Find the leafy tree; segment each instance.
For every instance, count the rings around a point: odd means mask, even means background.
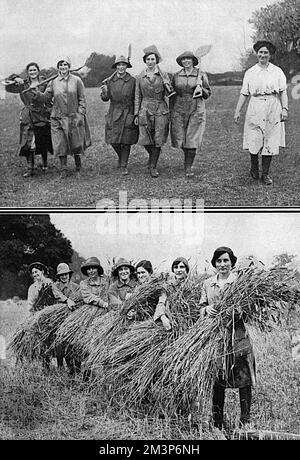
[[[82,77],[84,83],[86,87],[93,87],[100,86],[101,82],[106,78],[111,75],[114,71],[112,68],[112,66],[115,61],[115,56],[109,56],[93,52],[89,57],[86,62],[86,66],[90,68],[89,72],[86,76]]]
[[[0,216],[0,298],[4,299],[15,295],[24,296],[31,281],[27,268],[33,261],[40,261],[50,268],[50,275],[54,275],[57,264],[63,261],[67,263],[71,262],[73,251],[70,241],[51,223],[49,215],[8,215]]]
[[[268,40],[274,43],[277,49],[275,57],[274,63],[282,68],[288,78],[300,72],[300,61],[298,53],[294,45],[300,35],[300,0],[283,0],[259,9],[255,11],[249,21],[252,24],[255,31],[252,37],[253,42],[264,39]],[[244,71],[256,63],[255,54],[252,49],[248,49],[242,56],[240,61]]]
[[[274,268],[285,268],[289,266],[294,260],[297,256],[295,255],[289,254],[286,252],[275,256],[274,257],[274,258],[272,266]]]

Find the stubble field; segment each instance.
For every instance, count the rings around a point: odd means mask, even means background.
[[[34,177],[25,179],[21,176],[25,170],[25,159],[18,156],[19,114],[22,104],[18,95],[7,94],[6,100],[0,100],[1,189],[0,207],[70,207],[95,208],[101,199],[113,199],[116,206],[119,206],[119,191],[126,191],[129,207],[131,199],[146,199],[150,206],[152,199],[180,199],[182,204],[184,199],[204,200],[204,206],[298,206],[300,174],[299,163],[300,132],[299,128],[300,102],[291,97],[291,88],[289,88],[290,103],[289,120],[286,124],[287,138],[287,147],[273,161],[271,174],[274,180],[273,186],[267,187],[249,177],[249,161],[248,154],[242,150],[243,118],[238,127],[234,124],[233,115],[240,89],[239,87],[213,87],[212,97],[207,101],[207,125],[201,153],[195,158],[195,177],[187,180],[183,173],[183,152],[170,147],[170,138],[163,148],[159,164],[160,177],[155,179],[150,177],[146,165],[148,156],[142,146],[133,146],[129,164],[130,175],[122,177],[116,167],[116,155],[110,146],[106,145],[104,139],[104,117],[109,105],[100,100],[98,87],[86,89],[89,122],[93,144],[86,152],[83,162],[82,178],[75,178],[73,158],[69,159],[70,176],[62,181],[59,180],[58,160],[50,156],[48,173],[44,175],[39,167]]]
[[[239,419],[238,390],[227,390],[225,408],[227,431],[221,432],[208,425],[209,419],[203,422],[203,416],[195,411],[191,421],[186,417],[171,416],[153,417],[146,412],[138,412],[132,407],[125,407],[107,391],[102,388],[92,388],[83,383],[81,375],[74,379],[69,378],[66,371],[58,371],[53,360],[50,372],[45,373],[39,363],[24,365],[16,365],[13,355],[7,354],[5,359],[0,359],[0,439],[20,440],[25,439],[69,439],[112,440],[116,439],[131,440],[191,440],[224,439],[234,435]],[[252,328],[251,332],[257,365],[257,384],[253,391],[253,399],[251,412],[252,420],[250,430],[268,430],[300,434],[300,412],[299,403],[300,381],[300,362],[293,361],[291,350],[291,332],[299,326],[299,305],[293,312],[289,326],[267,334],[259,333]],[[17,303],[0,302],[1,336],[8,343],[18,325],[25,319],[28,313],[25,300]],[[194,426],[192,422],[199,421],[198,426]]]

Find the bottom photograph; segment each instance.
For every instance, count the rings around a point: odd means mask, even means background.
[[[12,440],[38,439],[59,440],[189,440],[300,439],[299,391],[300,387],[300,212],[263,211],[251,212],[244,210],[194,212],[100,212],[0,213],[0,437]]]

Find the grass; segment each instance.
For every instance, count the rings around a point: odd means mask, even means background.
[[[64,371],[60,372],[53,365],[48,373],[43,372],[39,362],[17,367],[10,355],[0,362],[0,439],[82,439],[105,440],[121,439],[126,440],[181,440],[222,439],[223,435],[217,430],[209,430],[206,424],[199,428],[192,426],[186,418],[153,418],[144,412],[134,412],[130,407],[122,408],[122,401],[112,399],[110,394],[101,388],[92,389],[84,384],[79,376],[71,380]],[[252,420],[253,427],[259,430],[269,430],[291,432],[300,434],[299,418],[300,412],[298,401],[300,380],[299,362],[294,362],[291,357],[290,332],[288,328],[281,329],[270,334],[262,334],[251,328],[251,335],[253,340],[258,369],[257,376],[258,383],[253,392]],[[8,339],[26,315],[25,306],[21,301],[19,305],[0,302],[0,314],[2,326],[1,333]],[[234,428],[239,418],[238,390],[227,390],[225,409],[228,424]],[[290,325],[300,327],[299,306]]]
[[[286,124],[287,138],[287,148],[283,150],[279,156],[273,159],[272,172],[274,183],[270,188],[249,178],[249,162],[248,153],[242,150],[243,119],[238,127],[233,123],[233,115],[240,89],[239,87],[213,87],[213,94],[207,103],[207,125],[201,153],[195,159],[195,177],[187,180],[183,173],[183,152],[170,147],[170,138],[163,148],[159,164],[160,177],[156,179],[150,177],[146,166],[147,154],[142,146],[133,146],[129,164],[130,176],[121,177],[116,167],[116,154],[104,141],[104,117],[109,105],[100,100],[98,88],[87,88],[88,117],[93,144],[86,152],[83,162],[83,170],[81,179],[75,179],[73,160],[69,160],[70,176],[63,181],[59,181],[58,161],[50,156],[49,164],[50,170],[45,176],[39,168],[33,178],[24,179],[25,159],[18,156],[19,121],[19,112],[22,105],[18,95],[8,94],[6,100],[0,100],[0,118],[1,134],[0,138],[2,173],[0,207],[76,207],[95,208],[101,199],[113,199],[118,206],[120,189],[128,192],[128,202],[133,199],[143,199],[148,200],[168,198],[199,200],[203,199],[205,206],[298,206],[300,172],[298,155],[300,142],[300,133],[298,126],[300,111],[300,104],[290,96],[289,120]]]

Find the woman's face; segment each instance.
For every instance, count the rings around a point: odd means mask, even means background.
[[[129,280],[130,275],[130,271],[129,267],[125,266],[121,266],[118,270],[118,274],[119,278],[122,282],[125,282]]]
[[[88,267],[86,271],[87,271],[87,274],[89,278],[94,278],[98,277],[98,271],[97,267]]]
[[[193,65],[193,59],[189,57],[183,57],[182,61],[181,61],[184,68],[191,68]]]
[[[44,276],[44,272],[43,271],[38,269],[39,268],[33,268],[31,272],[32,277],[34,281],[40,281],[42,280]]]
[[[122,75],[123,74],[126,72],[127,67],[126,63],[121,62],[117,64],[116,67],[118,73]]]
[[[223,253],[216,261],[216,268],[218,272],[219,273],[223,275],[228,275],[230,272],[232,268],[232,263],[231,261],[228,253]]]
[[[70,274],[68,273],[64,274],[63,274],[59,276],[59,280],[64,284],[67,284],[70,278]]]
[[[36,66],[33,65],[29,67],[27,73],[28,71],[28,76],[32,79],[38,78],[37,77],[39,73],[39,72]]]
[[[174,266],[173,271],[174,269],[175,278],[178,280],[182,280],[186,278],[187,276],[187,270],[185,265],[183,262],[179,262],[178,264]]]
[[[69,72],[69,64],[65,61],[63,61],[59,63],[58,68],[58,69],[62,75],[67,75]]]
[[[150,273],[143,267],[141,266],[137,268],[136,272],[138,280],[139,283],[141,284],[145,282],[150,276]]]
[[[267,47],[262,47],[258,50],[257,54],[257,58],[259,63],[263,64],[267,64],[269,62],[271,55]]]
[[[149,55],[145,58],[145,60],[146,64],[149,69],[154,69],[156,64],[156,56],[155,54],[151,54]]]

